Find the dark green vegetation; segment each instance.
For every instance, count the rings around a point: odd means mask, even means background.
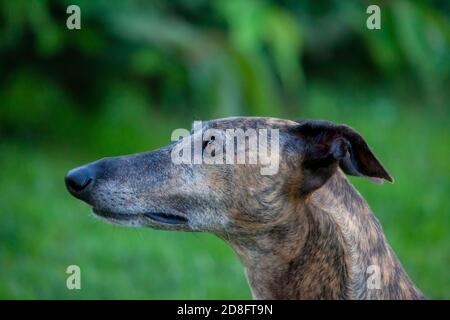
[[[393,184],[375,185],[366,180],[351,178],[383,224],[388,239],[411,277],[427,296],[433,298],[450,298],[450,236],[449,231],[450,157],[450,47],[449,4],[445,1],[379,1],[382,12],[382,30],[368,31],[365,26],[367,1],[288,1],[211,1],[201,0],[155,1],[87,1],[2,1],[0,5],[0,298],[249,298],[250,294],[240,265],[230,248],[211,235],[174,233],[140,229],[126,229],[105,224],[91,217],[89,208],[66,193],[62,178],[68,169],[101,157],[148,150],[169,143],[172,129],[189,126],[193,120],[239,115],[260,115],[290,118],[321,118],[349,124],[361,132],[397,181]],[[82,30],[69,32],[65,26],[67,4],[78,3],[82,11]],[[65,268],[71,264],[80,265],[82,273],[82,291],[67,291]]]

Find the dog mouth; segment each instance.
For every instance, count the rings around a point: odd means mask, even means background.
[[[101,217],[118,221],[124,221],[122,222],[130,221],[143,218],[144,219],[148,219],[160,223],[176,225],[184,224],[188,224],[188,219],[180,214],[176,213],[158,212],[149,212],[136,214],[116,213],[108,211],[98,209],[94,208],[93,210],[95,214]]]
[[[187,218],[178,214],[171,213],[155,212],[147,212],[149,213],[144,213],[143,216],[152,220],[159,222],[171,224],[187,224],[188,221]]]

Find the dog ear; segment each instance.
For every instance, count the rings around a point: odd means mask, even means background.
[[[292,128],[293,133],[304,141],[304,148],[302,166],[304,179],[303,180],[302,190],[308,192],[312,191],[320,187],[332,176],[339,165],[342,170],[349,175],[366,177],[376,182],[381,182],[384,180],[391,182],[395,181],[372,152],[367,143],[361,135],[349,126],[343,125],[337,125],[327,121],[315,120],[301,121],[300,123]]]

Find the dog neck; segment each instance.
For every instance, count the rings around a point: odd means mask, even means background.
[[[321,188],[304,200],[292,205],[287,209],[282,222],[262,232],[237,240],[229,241],[245,266],[248,279],[254,298],[259,299],[413,299],[422,298],[421,294],[407,276],[395,255],[387,243],[379,223],[360,194],[352,186],[343,173],[339,171]]]

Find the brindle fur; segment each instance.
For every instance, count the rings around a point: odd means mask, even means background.
[[[115,215],[101,215],[109,221],[123,225],[187,231],[206,231],[214,233],[231,245],[244,265],[254,298],[259,299],[422,299],[422,295],[408,277],[394,253],[388,244],[378,221],[363,198],[347,179],[341,167],[350,173],[391,180],[390,176],[372,154],[362,138],[350,128],[337,126],[323,122],[312,122],[313,130],[303,128],[300,135],[295,131],[299,124],[292,121],[269,118],[228,118],[204,122],[205,128],[229,129],[234,128],[278,128],[280,132],[280,168],[277,174],[270,176],[260,175],[260,165],[176,165],[171,162],[170,153],[174,144],[152,152],[122,157],[104,159],[82,167],[91,171],[95,179],[85,192],[73,194],[102,212],[109,212]],[[362,156],[373,156],[350,168],[341,160],[328,157],[315,161],[313,144],[318,142],[308,138],[310,132],[324,129],[332,134],[324,134],[317,139],[328,148],[337,136],[342,138],[341,128],[347,130],[363,148]],[[171,212],[187,218],[187,224],[167,224],[154,221],[145,216],[145,212]],[[371,264],[380,267],[382,284],[380,289],[368,289],[367,282],[369,275],[366,271]],[[348,150],[345,146],[338,142],[336,155]],[[306,165],[307,160],[318,167]]]

